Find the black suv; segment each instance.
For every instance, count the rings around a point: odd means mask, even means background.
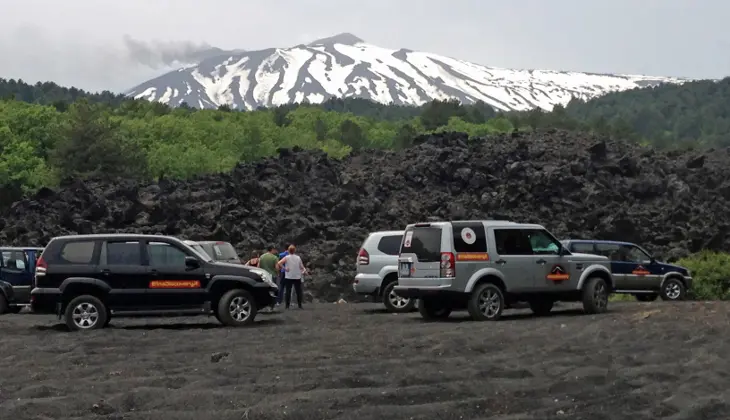
[[[112,317],[171,315],[214,315],[223,325],[234,326],[249,325],[253,322],[259,308],[273,306],[277,290],[270,274],[261,269],[241,265],[215,262],[207,255],[202,255],[178,238],[166,236],[125,234],[99,234],[55,237],[48,243],[37,263],[31,299],[32,313],[57,314],[71,330],[88,330],[106,327]]]

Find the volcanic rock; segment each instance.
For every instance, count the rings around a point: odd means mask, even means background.
[[[318,298],[333,301],[350,294],[358,248],[370,231],[404,228],[409,222],[444,219],[506,219],[543,224],[560,238],[596,238],[638,242],[660,257],[677,258],[704,248],[730,251],[730,218],[730,155],[716,153],[699,156],[675,150],[671,154],[608,138],[556,130],[468,139],[465,134],[447,133],[419,137],[412,148],[399,151],[360,151],[342,160],[330,159],[322,151],[281,150],[277,156],[248,164],[241,164],[229,173],[202,176],[187,180],[165,180],[158,183],[73,181],[53,191],[45,189],[12,205],[0,215],[0,242],[4,245],[45,245],[51,237],[62,234],[120,232],[175,235],[194,240],[224,240],[232,242],[243,257],[268,246],[295,243],[311,273],[306,286]]]

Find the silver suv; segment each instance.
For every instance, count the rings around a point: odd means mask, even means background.
[[[353,284],[353,290],[358,294],[371,296],[375,299],[382,297],[384,305],[388,311],[397,313],[402,312],[409,312],[413,310],[415,304],[414,300],[399,296],[393,290],[398,281],[397,272],[398,257],[404,231],[381,231],[370,233],[363,243],[359,251],[357,261],[357,272]]]
[[[556,301],[582,301],[585,313],[601,313],[607,310],[608,298],[613,288],[609,261],[605,256],[571,253],[541,225],[486,220],[482,221],[459,221],[411,224],[406,228],[399,256],[398,284],[394,290],[401,296],[420,299],[419,310],[423,318],[430,319],[447,318],[452,310],[466,309],[474,320],[498,320],[504,310],[519,302],[527,302],[534,313],[540,315],[549,313]]]

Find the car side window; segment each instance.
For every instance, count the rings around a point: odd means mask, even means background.
[[[570,251],[573,252],[580,253],[595,254],[596,252],[593,243],[571,243],[570,246]]]
[[[454,250],[458,253],[482,253],[487,252],[487,247],[486,234],[484,226],[481,222],[474,223],[472,222],[452,222]]]
[[[626,261],[630,262],[643,263],[650,261],[650,257],[644,252],[638,248],[639,247],[626,245],[621,247],[623,252],[623,255]]]
[[[141,265],[142,261],[139,241],[120,241],[118,242],[108,242],[105,244],[106,258],[107,264],[112,265]]]
[[[387,236],[383,236],[379,241],[377,249],[382,252],[388,255],[399,255],[400,247],[402,241],[403,235],[389,235]]]
[[[529,241],[523,230],[519,229],[494,229],[496,248],[498,255],[503,255],[507,256],[514,255],[534,255]]]
[[[27,263],[27,259],[26,255],[24,251],[14,251],[11,256],[11,261],[14,260],[15,266],[16,269],[21,270],[25,270],[28,264]]]
[[[620,245],[605,243],[597,243],[595,246],[596,254],[604,256],[608,258],[612,261],[621,261],[619,253],[620,249]]]
[[[557,240],[556,240],[544,230],[538,229],[531,229],[525,231],[533,254],[540,255],[558,255],[561,246]]]
[[[67,264],[87,264],[91,263],[94,255],[95,241],[77,241],[75,242],[69,242],[64,244],[60,253],[60,260],[56,263]]]
[[[147,247],[149,258],[149,262],[151,266],[176,267],[185,267],[185,258],[187,255],[184,251],[170,244],[162,242],[150,242]]]

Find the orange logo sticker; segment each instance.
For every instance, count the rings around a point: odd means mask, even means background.
[[[201,287],[200,281],[196,280],[157,280],[149,282],[149,287],[155,289],[192,289]]]
[[[489,261],[489,257],[488,253],[461,253],[456,256],[457,261]]]
[[[561,265],[555,265],[547,276],[546,279],[553,281],[562,281],[569,280],[570,276],[564,269]]]
[[[652,274],[642,266],[638,266],[637,268],[632,271],[632,274],[642,276]]]

